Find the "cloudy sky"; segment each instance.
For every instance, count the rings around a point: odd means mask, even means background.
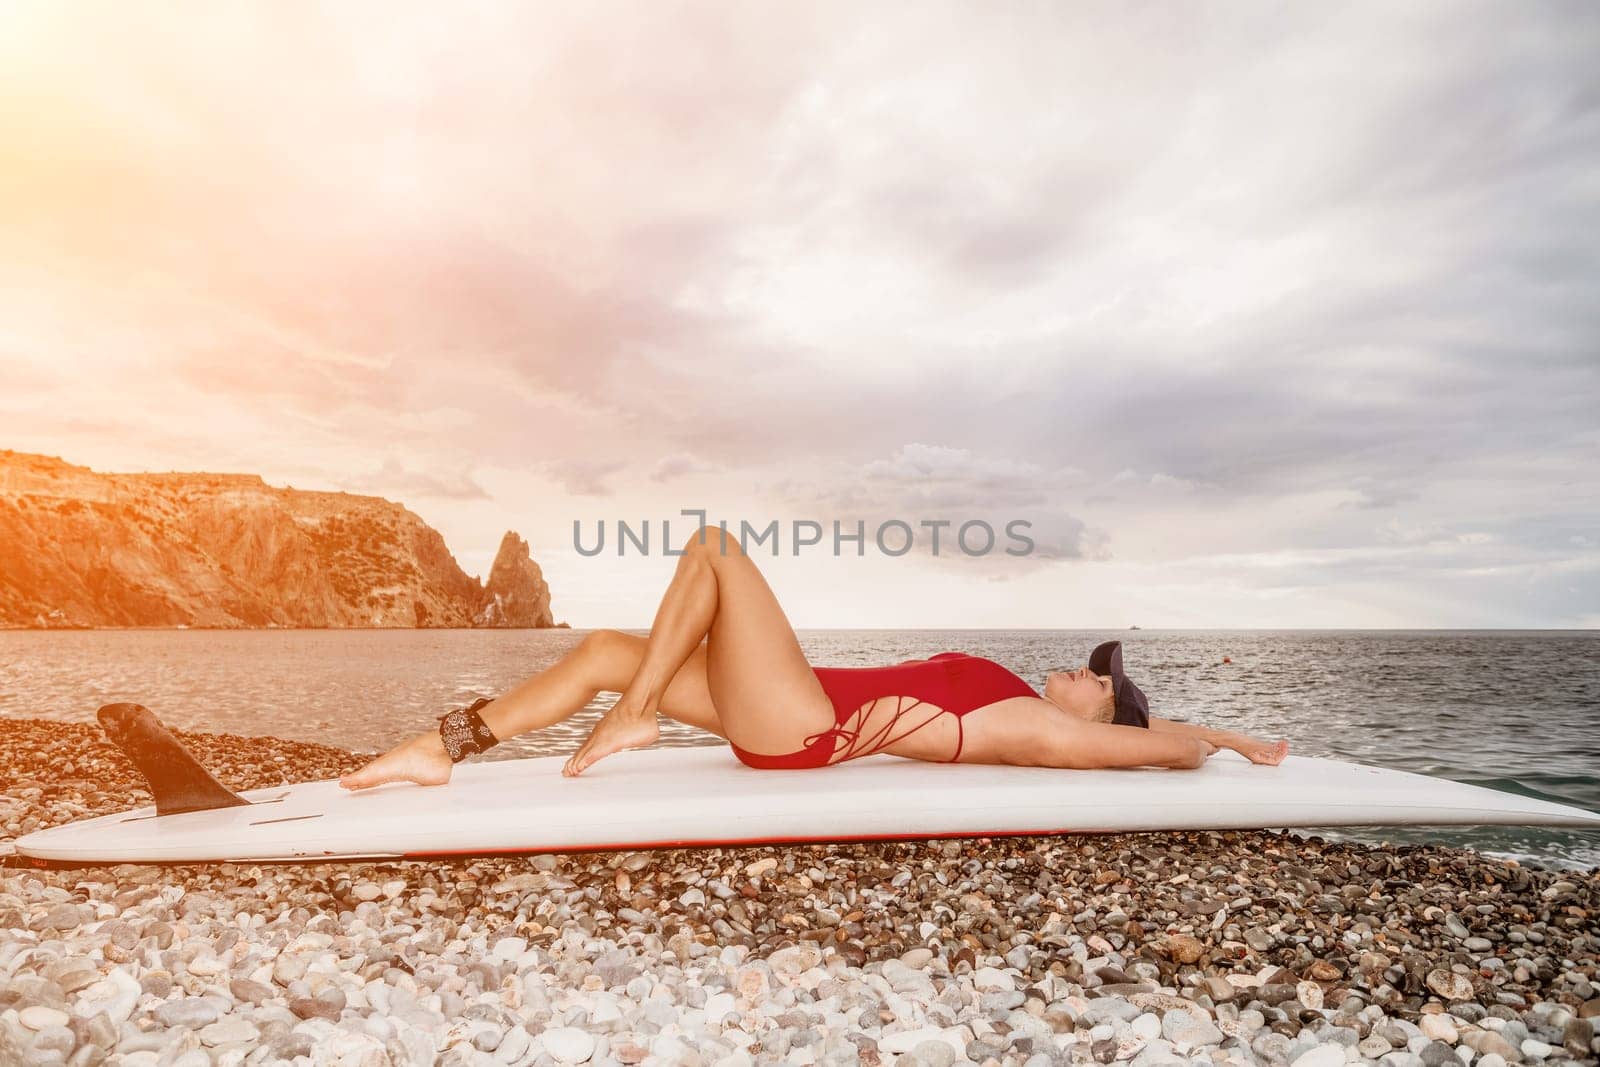
[[[552,581],[556,614],[577,626],[647,626],[674,561],[659,552],[662,520],[681,544],[690,507],[737,525],[812,519],[830,530],[822,547],[758,558],[797,627],[1600,627],[1600,27],[1595,4],[483,4],[64,5],[43,1],[0,6],[0,445],[103,469],[259,472],[270,484],[379,494],[404,503],[441,531],[466,570],[483,575],[506,528],[523,533]],[[1034,552],[967,556],[923,535],[904,556],[880,554],[869,533],[889,521],[1029,521]],[[623,520],[653,528],[652,556],[580,555],[572,536]],[[831,554],[833,521],[869,530],[865,556]]]

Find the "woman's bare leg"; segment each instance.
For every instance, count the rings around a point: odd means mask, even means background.
[[[612,630],[597,630],[588,634],[558,662],[526,679],[477,712],[502,742],[529,731],[549,727],[584,709],[600,691],[621,692],[637,672],[646,644],[646,639]],[[452,766],[436,728],[412,738],[353,773],[339,778],[346,789],[359,789],[393,781],[411,781],[428,786],[448,782]],[[676,720],[724,736],[710,699],[705,674],[705,649],[695,648],[673,679],[659,702],[661,712]]]
[[[708,688],[726,736],[752,751],[798,748],[802,737],[833,725],[833,710],[776,599],[757,568],[734,539],[709,526],[690,537],[656,615],[639,668],[619,700],[565,767],[562,774],[576,776],[610,753],[653,744],[659,733],[655,719],[666,685],[704,638]]]
[[[718,590],[714,571],[704,552],[711,542],[702,529],[683,551],[656,613],[643,656],[636,672],[614,706],[593,729],[590,735],[563,767],[563,776],[577,776],[600,759],[619,750],[648,747],[660,737],[656,716],[662,692],[679,667],[706,636],[718,606]]]

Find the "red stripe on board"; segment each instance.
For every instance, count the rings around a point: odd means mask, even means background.
[[[967,839],[984,837],[1047,836],[1144,832],[1124,829],[1072,828],[1054,829],[955,831],[848,836],[782,837],[743,840],[713,839],[682,839],[583,846],[573,845],[496,851],[477,849],[436,852],[407,852],[398,857],[309,856],[286,859],[260,859],[238,858],[201,860],[143,861],[124,859],[102,860],[54,860],[18,855],[29,867],[36,869],[74,869],[91,866],[107,866],[125,863],[153,866],[188,866],[224,863],[250,864],[340,862],[378,862],[471,856],[491,857],[558,853],[580,853],[677,848],[754,847],[774,845],[871,842],[904,840]]]

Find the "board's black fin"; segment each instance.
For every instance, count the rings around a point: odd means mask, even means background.
[[[144,777],[154,797],[157,814],[162,815],[251,804],[216,780],[148,709],[136,703],[113,703],[98,708],[97,718],[109,739],[131,760]]]

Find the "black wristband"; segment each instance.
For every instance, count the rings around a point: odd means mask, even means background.
[[[469,755],[484,752],[500,742],[478,713],[479,709],[493,702],[488,698],[481,698],[468,708],[454,710],[440,717],[439,733],[452,763],[459,763]]]

